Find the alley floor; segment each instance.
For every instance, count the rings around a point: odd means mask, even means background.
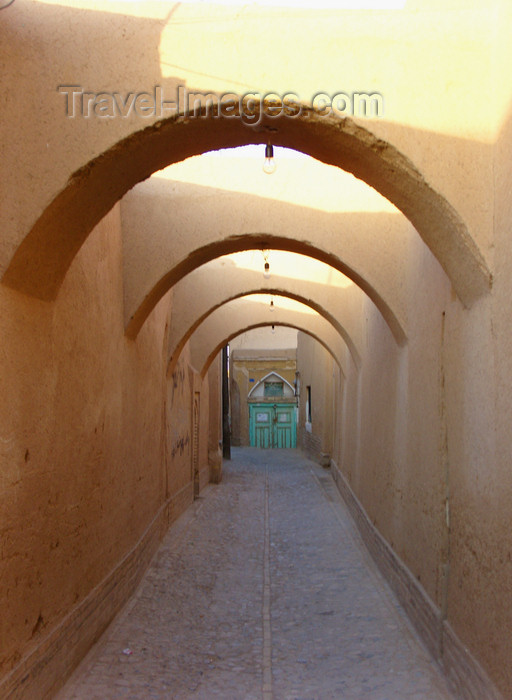
[[[442,675],[422,645],[366,551],[329,473],[294,450],[263,450],[234,448],[232,462],[225,462],[222,484],[210,487],[169,531],[134,597],[96,645],[58,696],[59,700],[145,700],[149,699],[298,700],[435,700],[452,698]]]

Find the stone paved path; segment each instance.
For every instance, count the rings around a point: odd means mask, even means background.
[[[435,664],[431,661],[364,548],[328,472],[309,461],[296,450],[267,450],[233,449],[233,462],[225,464],[223,484],[208,488],[204,496],[171,528],[137,593],[58,696],[60,700],[145,700],[153,698],[179,700],[221,698],[225,700],[432,700],[453,698]]]

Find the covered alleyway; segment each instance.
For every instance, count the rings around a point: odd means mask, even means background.
[[[434,700],[452,697],[440,672],[422,645],[369,556],[328,471],[305,458],[298,450],[234,449],[232,461],[226,464],[222,485],[208,487],[201,498],[170,528],[138,591],[58,696],[61,700],[151,698],[296,699],[379,700]]]

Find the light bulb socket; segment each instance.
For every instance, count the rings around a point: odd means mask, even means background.
[[[264,277],[265,279],[269,279],[270,277],[270,266],[268,261],[266,261],[264,265]]]
[[[274,159],[273,148],[272,144],[268,143],[265,149],[265,157],[263,167],[263,171],[267,174],[271,174],[275,172],[276,168],[276,164]]]

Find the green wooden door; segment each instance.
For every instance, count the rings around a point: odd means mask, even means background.
[[[294,404],[250,404],[250,443],[252,447],[267,448],[296,448],[296,420]]]
[[[296,448],[296,432],[295,409],[294,404],[278,404],[275,408],[273,446],[279,448]]]
[[[273,406],[262,404],[254,404],[250,406],[250,440],[251,446],[262,448],[267,448],[272,447],[273,417]]]

